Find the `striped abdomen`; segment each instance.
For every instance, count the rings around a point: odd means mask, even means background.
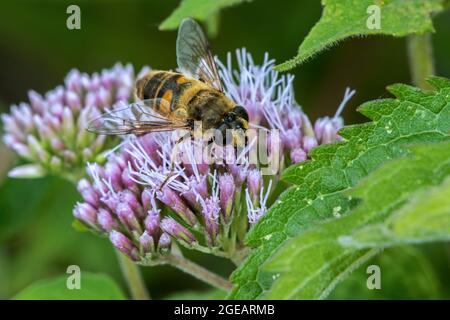
[[[213,88],[198,80],[187,78],[183,74],[165,71],[151,71],[146,75],[137,81],[136,88],[136,93],[138,98],[143,100],[152,99],[163,99],[155,101],[151,107],[160,113],[180,118],[187,118],[195,120],[203,120],[205,129],[213,127],[221,121],[224,114],[234,106],[234,103],[221,92]]]
[[[178,107],[178,101],[182,93],[188,88],[192,86],[192,82],[182,75],[178,73],[163,71],[151,71],[136,82],[136,93],[138,98],[143,100],[154,99],[163,99],[168,102],[168,104],[157,102],[152,106],[157,111],[159,111],[164,114],[168,114],[173,111]]]

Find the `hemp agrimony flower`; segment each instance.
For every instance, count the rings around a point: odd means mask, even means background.
[[[28,94],[30,101],[11,106],[10,114],[2,114],[2,120],[5,133],[3,137],[5,144],[31,163],[27,165],[12,169],[9,174],[12,177],[34,177],[49,174],[62,175],[72,179],[79,177],[86,162],[100,162],[105,160],[103,152],[113,146],[114,139],[103,136],[93,135],[85,130],[87,122],[99,115],[102,110],[120,101],[128,101],[133,99],[133,91],[135,78],[132,66],[117,64],[113,68],[103,70],[90,76],[77,70],[70,71],[63,84],[43,95],[31,90]]]
[[[309,151],[317,145],[338,140],[337,130],[343,125],[338,112],[334,118],[319,119],[314,126],[293,99],[292,75],[280,75],[272,69],[274,62],[266,56],[261,66],[255,65],[251,56],[244,50],[237,50],[238,70],[233,70],[230,54],[225,65],[219,62],[219,68],[226,94],[237,103],[244,106],[249,114],[251,128],[266,134],[263,138],[259,136],[248,138],[248,145],[241,150],[228,146],[211,145],[206,139],[180,141],[168,133],[151,133],[140,137],[129,136],[114,153],[110,155],[105,165],[90,163],[87,170],[89,178],[80,180],[77,187],[84,200],[75,207],[74,216],[95,232],[107,235],[114,246],[134,260],[144,264],[151,264],[168,255],[179,246],[227,257],[237,262],[245,256],[246,250],[244,240],[246,233],[266,212],[273,200],[272,194],[276,194],[280,170],[289,164],[307,160]],[[276,161],[277,171],[268,175],[259,162],[252,162],[250,155],[253,146],[260,146],[262,141],[269,160]],[[347,92],[341,108],[345,105],[351,94]]]

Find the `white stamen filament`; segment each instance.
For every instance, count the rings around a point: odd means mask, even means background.
[[[344,108],[348,102],[353,96],[356,92],[356,90],[351,90],[348,86],[345,91],[345,93],[343,99],[340,104],[333,118],[335,119],[339,117],[342,112]]]

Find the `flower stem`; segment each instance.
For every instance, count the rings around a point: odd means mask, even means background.
[[[223,290],[228,291],[232,289],[232,284],[225,279],[218,275],[213,273],[199,265],[181,256],[171,254],[164,257],[162,261],[175,267],[195,277],[200,280],[205,282],[215,287]]]
[[[122,273],[127,283],[129,291],[133,300],[149,300],[150,297],[143,280],[138,266],[126,256],[120,252],[116,251]]]
[[[426,82],[426,78],[434,74],[434,65],[432,44],[431,33],[428,32],[421,35],[412,35],[407,38],[407,42],[409,61],[409,66],[413,83],[418,86],[422,88],[430,88],[431,86]]]
[[[139,269],[139,266],[137,265],[127,257],[120,252],[116,250],[116,253],[119,263],[122,274],[128,286],[132,299],[137,300],[150,300],[150,296],[147,290]],[[80,176],[74,175],[66,175],[65,178],[76,186],[78,181],[84,176],[81,173]]]

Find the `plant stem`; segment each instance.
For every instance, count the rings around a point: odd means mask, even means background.
[[[133,300],[149,300],[150,297],[143,280],[138,266],[131,260],[126,256],[120,252],[116,250],[117,255],[122,273],[127,283],[129,291]]]
[[[431,33],[428,32],[421,35],[412,35],[407,38],[407,42],[409,61],[409,66],[413,83],[418,86],[426,89],[432,87],[426,82],[426,78],[434,74],[434,65],[432,44]]]
[[[170,254],[162,258],[162,262],[169,264],[195,277],[200,280],[205,282],[215,287],[223,290],[228,291],[232,289],[232,284],[225,279],[218,275],[189,260],[188,260],[181,256],[177,255]]]

